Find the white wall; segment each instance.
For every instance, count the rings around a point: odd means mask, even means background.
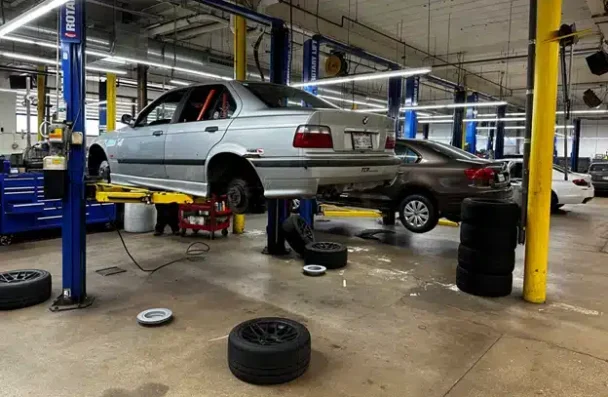
[[[583,120],[582,123],[580,148],[579,151],[579,157],[585,157],[594,158],[596,154],[601,153],[605,154],[608,150],[608,120]],[[559,136],[557,142],[558,152],[558,156],[563,156],[563,138]],[[571,152],[572,142],[571,134],[574,132],[570,129],[570,134],[568,138],[568,151],[567,155],[569,156]],[[558,132],[563,135],[563,130]]]
[[[434,123],[430,124],[429,133],[429,139],[445,143],[450,143],[452,134],[452,124],[446,123]],[[505,137],[504,154],[511,154],[522,153],[517,150],[521,148],[521,140],[515,139],[515,137]],[[488,146],[487,145],[488,130],[479,130],[477,134],[477,150],[484,149]],[[510,130],[508,134],[513,134]],[[421,138],[423,134],[419,134]]]

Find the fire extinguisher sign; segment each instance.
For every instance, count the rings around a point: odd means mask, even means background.
[[[64,4],[61,9],[61,39],[63,42],[80,43],[82,40],[82,5],[83,0],[71,0]]]

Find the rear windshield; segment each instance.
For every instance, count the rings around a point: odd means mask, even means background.
[[[589,170],[589,172],[607,172],[608,170],[608,163],[604,164],[591,164]]]
[[[319,108],[324,108],[335,109],[337,107],[307,92],[291,87],[281,85],[264,83],[251,83],[247,82],[242,84],[266,105],[270,108],[283,108],[296,107]]]
[[[435,141],[431,142],[427,140],[429,148],[452,159],[461,160],[472,160],[470,159],[480,160],[480,158],[474,155],[459,148],[450,145]]]

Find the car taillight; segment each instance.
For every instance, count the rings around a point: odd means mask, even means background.
[[[333,148],[333,143],[330,128],[325,126],[309,125],[302,125],[297,128],[294,138],[293,146],[297,148]]]
[[[387,136],[385,147],[385,149],[387,149],[391,150],[395,149],[396,143],[395,137],[391,136]]]
[[[586,180],[582,179],[576,179],[572,181],[575,185],[580,186],[589,186],[589,184]]]
[[[490,168],[483,168],[479,169],[475,168],[465,169],[464,172],[467,178],[475,183],[480,183],[485,185],[489,185],[491,181],[493,181],[495,177],[495,171]]]

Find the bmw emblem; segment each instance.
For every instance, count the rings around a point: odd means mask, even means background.
[[[362,121],[364,125],[367,125],[369,121],[369,117],[367,116],[365,117],[364,117]]]

